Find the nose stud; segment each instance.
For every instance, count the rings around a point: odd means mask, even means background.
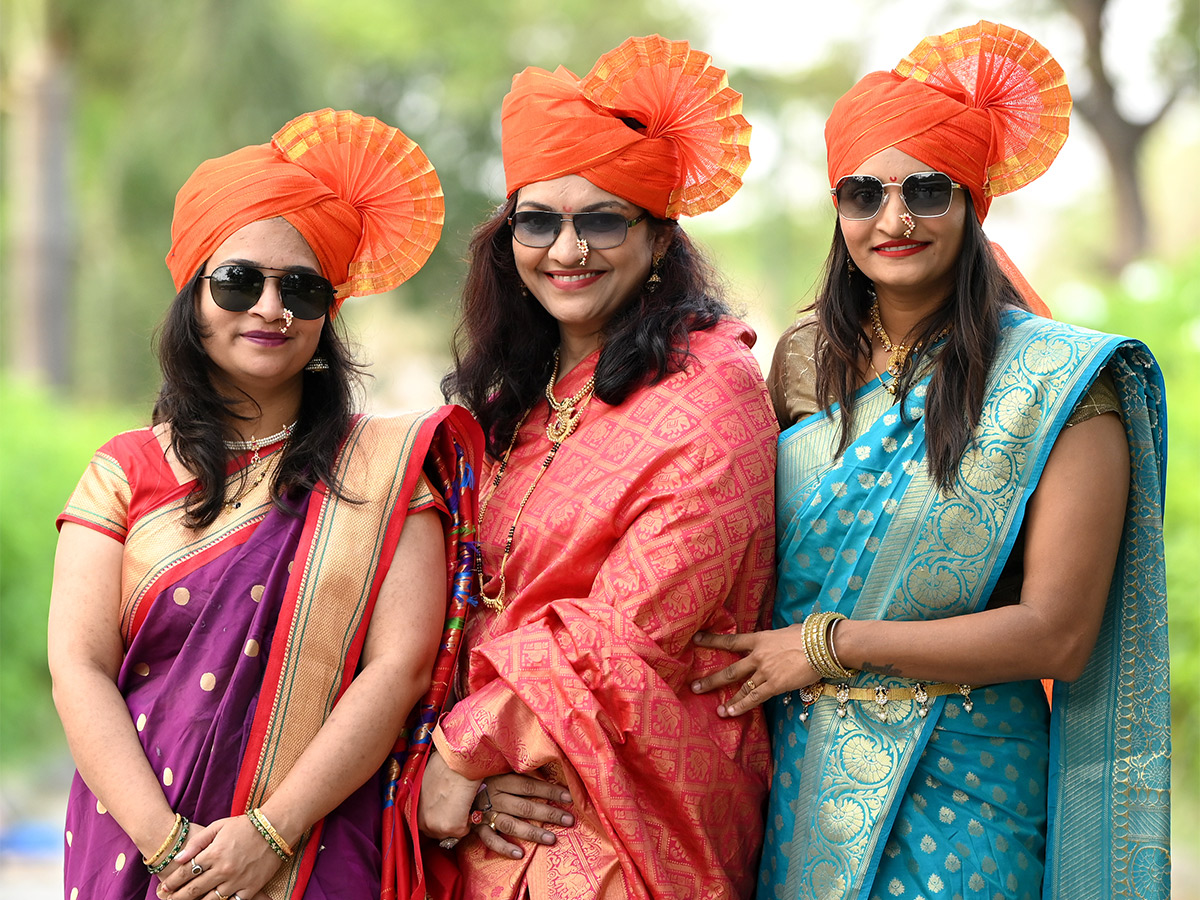
[[[279,329],[279,331],[282,335],[287,333],[294,319],[294,315],[290,309],[283,307],[283,314],[284,324]]]
[[[903,234],[903,237],[909,238],[915,229],[915,221],[911,214],[907,212],[902,212],[899,217],[900,221],[905,225],[906,229]]]
[[[580,237],[577,241],[577,247],[581,255],[580,259],[577,265],[580,267],[586,266],[587,260],[589,253],[589,248],[587,240]]]

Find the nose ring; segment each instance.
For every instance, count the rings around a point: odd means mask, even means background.
[[[580,259],[577,265],[580,267],[586,266],[587,260],[589,253],[589,246],[587,240],[583,238],[577,238],[577,247],[581,255]]]
[[[294,315],[290,309],[283,307],[283,314],[284,324],[279,329],[279,331],[282,335],[287,333],[294,319]]]
[[[899,217],[900,220],[906,227],[902,237],[909,238],[915,229],[915,221],[912,215],[907,212],[902,212]]]

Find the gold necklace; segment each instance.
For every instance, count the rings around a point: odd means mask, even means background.
[[[506,567],[512,548],[517,525],[529,500],[562,444],[575,430],[594,392],[594,374],[578,393],[560,402],[553,394],[553,386],[557,378],[559,356],[556,350],[554,368],[546,389],[547,399],[554,413],[546,427],[547,436],[551,441],[551,447],[519,505],[517,512],[508,530],[498,573],[499,589],[493,598],[483,592],[482,552],[477,555],[477,569],[483,604],[498,613],[504,609],[506,596]],[[482,533],[483,521],[490,499],[495,493],[507,468],[521,428],[532,407],[519,420],[491,484],[491,489],[481,502],[478,518],[478,533]]]
[[[595,389],[595,374],[591,376],[579,391],[573,395],[560,401],[555,396],[553,388],[558,376],[560,357],[559,350],[555,349],[552,373],[545,390],[545,396],[551,408],[556,414],[546,425],[547,438],[553,442],[561,442],[573,432],[578,423],[583,410]]]
[[[872,353],[871,365],[881,383],[889,393],[895,396],[898,389],[898,380],[907,369],[911,359],[911,355],[922,347],[920,340],[910,348],[905,343],[893,344],[882,323],[877,298],[872,303],[870,314],[873,330],[885,352],[890,354],[886,371],[894,380],[885,384],[878,370],[875,366]],[[932,340],[935,344],[946,336],[950,330],[950,325],[946,325]]]

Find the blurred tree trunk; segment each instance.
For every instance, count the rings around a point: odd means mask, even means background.
[[[6,268],[10,346],[8,351],[13,371],[45,383],[66,387],[70,376],[70,329],[69,300],[73,253],[70,229],[68,172],[69,122],[71,99],[70,75],[63,57],[53,46],[43,22],[22,22],[30,28],[20,39],[9,38],[10,60],[8,160],[5,166],[10,207],[10,261]]]
[[[1116,92],[1103,56],[1104,20],[1108,0],[1060,0],[1064,8],[1079,24],[1084,41],[1085,64],[1090,77],[1090,85],[1085,93],[1075,96],[1075,107],[1094,130],[1103,148],[1111,176],[1114,205],[1115,227],[1108,263],[1115,272],[1146,252],[1152,243],[1141,185],[1139,164],[1146,137],[1174,102],[1179,92],[1178,86],[1173,86],[1159,110],[1146,121],[1132,122],[1119,109],[1116,102]]]

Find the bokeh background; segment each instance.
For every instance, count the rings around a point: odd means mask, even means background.
[[[765,369],[777,336],[810,298],[831,234],[822,127],[833,101],[866,71],[891,67],[924,36],[991,17],[1039,38],[1062,63],[1076,99],[1071,136],[1053,169],[1039,181],[993,205],[985,230],[1007,250],[1061,319],[1144,339],[1164,366],[1171,414],[1166,534],[1173,676],[1176,897],[1200,897],[1196,830],[1200,765],[1200,287],[1200,98],[1198,94],[1200,7],[1194,0],[926,0],[914,4],[873,0],[605,0],[0,0],[0,663],[0,885],[8,896],[59,897],[62,807],[72,768],[52,703],[45,659],[45,622],[56,533],[53,522],[93,451],[116,431],[145,424],[158,381],[152,334],[174,290],[164,265],[174,193],[199,161],[266,140],[291,116],[322,107],[351,108],[397,125],[417,141],[436,165],[446,193],[447,221],[442,241],[424,270],[395,292],[347,303],[343,316],[372,372],[363,404],[381,412],[438,403],[469,232],[503,197],[498,111],[512,75],[529,64],[586,73],[597,56],[632,34],[658,33],[689,40],[727,70],[754,130],[745,189],[717,212],[686,223],[725,275],[731,299],[760,334],[757,351]]]

